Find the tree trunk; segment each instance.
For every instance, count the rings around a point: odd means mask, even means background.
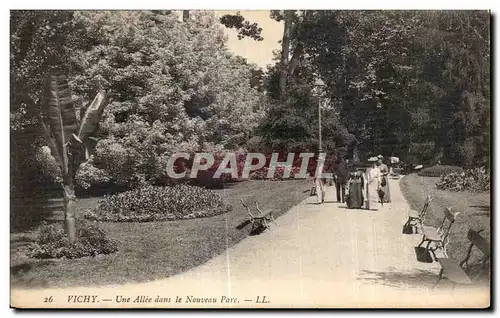
[[[190,15],[189,10],[183,10],[183,22],[185,22],[189,20]]]
[[[293,11],[289,10],[285,11],[284,29],[282,41],[281,69],[279,82],[280,94],[280,99],[284,100],[285,95],[286,91],[286,84],[288,72],[288,63],[290,47],[290,40],[292,25]]]
[[[76,240],[76,223],[75,225],[76,217],[76,199],[72,177],[67,176],[69,177],[65,177],[63,188],[64,188],[65,217],[65,222],[66,232],[68,236],[69,242],[70,244],[74,244]]]
[[[301,54],[302,55],[303,48],[303,44],[299,39],[297,44],[293,53],[293,55],[290,61],[288,69],[287,76],[291,76],[293,75],[295,70],[298,65],[300,58]]]
[[[74,183],[77,168],[79,165],[79,161],[80,159],[78,149],[77,147],[82,145],[75,145],[71,143],[65,147],[64,146],[65,152],[69,152],[68,155],[67,173],[63,177],[64,202],[65,204],[65,223],[66,231],[68,238],[70,244],[75,244],[77,236],[76,233],[76,199]],[[69,146],[71,150],[67,151]]]

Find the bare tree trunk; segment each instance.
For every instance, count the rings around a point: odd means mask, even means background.
[[[76,202],[75,187],[74,185],[76,172],[81,161],[81,151],[82,145],[69,143],[65,148],[65,152],[68,152],[67,160],[68,160],[66,173],[63,177],[64,202],[65,204],[65,225],[68,238],[70,244],[74,244],[77,238],[76,231]]]
[[[285,16],[284,29],[282,41],[281,69],[279,82],[280,92],[280,99],[283,100],[285,96],[286,90],[286,84],[288,73],[288,63],[290,48],[290,40],[292,25],[293,11],[289,10],[285,10]]]
[[[189,20],[190,15],[189,10],[183,10],[183,22],[185,22]]]
[[[300,58],[300,57],[302,54],[303,49],[303,45],[301,41],[300,43],[300,39],[299,39],[294,51],[294,52],[289,64],[287,76],[291,76],[293,75],[295,70],[298,65]]]
[[[65,214],[65,222],[66,232],[68,236],[69,242],[70,244],[74,244],[76,240],[76,198],[73,181],[71,176],[65,176],[64,185],[63,184],[64,192]]]

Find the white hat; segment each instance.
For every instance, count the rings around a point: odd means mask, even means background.
[[[376,157],[382,159],[383,157],[381,154]]]
[[[378,158],[376,157],[372,157],[367,160],[370,162],[374,162],[378,161]]]

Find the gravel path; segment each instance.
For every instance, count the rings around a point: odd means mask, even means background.
[[[326,201],[321,205],[315,204],[315,197],[310,197],[276,220],[279,226],[259,235],[251,236],[204,264],[177,276],[153,282],[95,289],[85,288],[71,289],[71,294],[67,290],[23,291],[12,291],[13,300],[20,299],[22,304],[44,305],[40,299],[50,294],[56,295],[58,307],[72,306],[119,307],[123,304],[116,302],[116,295],[132,298],[126,307],[274,307],[331,307],[485,307],[489,305],[489,290],[482,288],[469,289],[453,288],[445,279],[436,290],[430,289],[437,279],[440,267],[438,263],[421,263],[416,260],[414,249],[421,239],[421,235],[403,235],[401,231],[409,208],[400,190],[398,180],[390,180],[392,203],[386,204],[379,211],[353,210],[347,209],[345,205],[334,202],[334,187],[327,188]],[[67,303],[67,295],[88,294],[98,295],[100,302],[93,304]],[[151,302],[141,303],[131,303],[140,294],[152,298]],[[169,303],[155,303],[156,296],[169,299]],[[181,303],[174,303],[177,296],[182,298]],[[196,302],[213,300],[217,302]],[[103,301],[108,297],[112,302]],[[268,303],[255,303],[260,300]]]

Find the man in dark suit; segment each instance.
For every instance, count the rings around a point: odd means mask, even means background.
[[[349,177],[349,169],[348,160],[339,156],[335,163],[333,172],[335,176],[336,192],[337,198],[337,202],[341,203],[345,203],[346,192],[345,194],[346,189],[346,185],[348,181]]]

